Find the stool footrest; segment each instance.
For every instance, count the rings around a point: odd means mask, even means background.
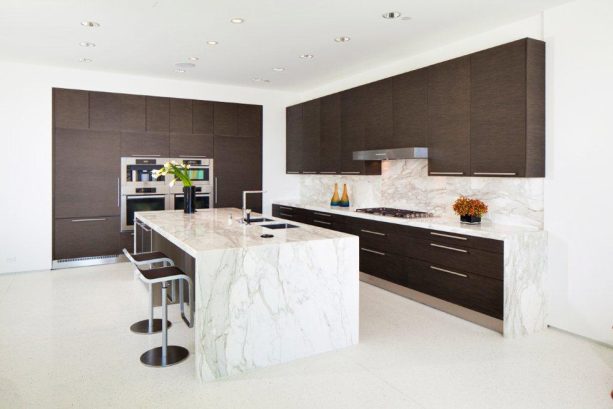
[[[149,324],[149,320],[145,320],[139,321],[135,323],[130,326],[130,330],[135,333],[142,334],[151,334],[158,333],[162,331],[162,323],[163,325],[162,319],[154,319],[153,322],[152,329],[150,332]],[[172,325],[171,321],[167,321],[167,328],[170,328]]]

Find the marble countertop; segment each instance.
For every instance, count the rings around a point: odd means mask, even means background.
[[[469,225],[460,223],[459,218],[440,217],[436,217],[417,219],[405,219],[386,216],[380,216],[356,212],[354,207],[345,208],[311,205],[297,202],[280,200],[272,202],[275,204],[301,208],[310,210],[327,212],[341,215],[404,225],[416,227],[443,231],[493,239],[502,240],[519,235],[544,232],[542,230],[534,227],[497,224],[484,220],[480,225]]]
[[[195,214],[186,214],[182,210],[162,211],[136,212],[135,217],[142,221],[183,250],[194,257],[200,252],[214,250],[221,250],[262,246],[270,246],[319,240],[346,238],[352,237],[351,235],[313,226],[291,222],[300,227],[287,229],[267,229],[262,225],[289,222],[285,220],[266,216],[274,221],[248,225],[239,223],[241,216],[241,210],[234,208],[217,208],[215,209],[199,209]],[[261,234],[273,234],[273,238],[261,238]],[[260,214],[252,213],[252,217],[258,217]]]

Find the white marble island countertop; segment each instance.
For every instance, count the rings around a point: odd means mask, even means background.
[[[241,212],[238,208],[200,209],[194,214],[186,214],[181,211],[137,212],[135,217],[146,224],[163,240],[170,242],[195,259],[195,322],[194,326],[196,375],[204,382],[353,345],[358,343],[359,311],[359,237],[294,222],[299,228],[283,229],[267,229],[260,224],[240,225]],[[271,217],[269,224],[288,222]],[[273,234],[273,238],[261,238],[261,234]]]

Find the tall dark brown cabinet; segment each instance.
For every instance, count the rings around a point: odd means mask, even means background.
[[[218,182],[216,207],[241,207],[241,190],[260,190],[262,186],[262,107],[255,105],[222,103],[195,100],[62,89],[53,89],[53,260],[117,255],[122,247],[130,247],[132,238],[129,232],[120,234],[120,160],[121,156],[193,157],[214,158],[214,174]],[[250,207],[257,211],[262,209],[261,196],[248,198]]]

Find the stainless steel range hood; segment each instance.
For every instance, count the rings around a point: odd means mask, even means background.
[[[383,149],[375,150],[353,151],[353,160],[364,160],[368,161],[375,160],[387,160],[410,159],[428,159],[428,148],[424,147],[413,147],[411,148]]]

